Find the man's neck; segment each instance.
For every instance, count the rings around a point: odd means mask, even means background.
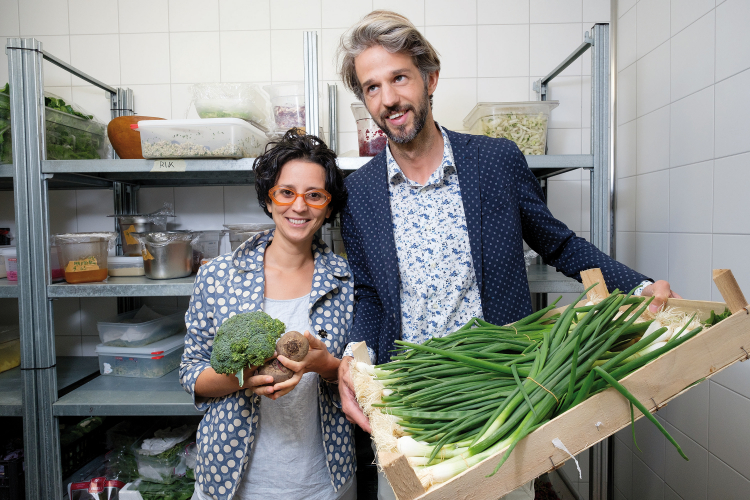
[[[405,144],[398,144],[393,141],[389,141],[390,151],[401,170],[407,178],[422,185],[426,184],[433,172],[438,168],[442,161],[444,145],[442,134],[431,116],[428,116],[424,127],[415,139]]]

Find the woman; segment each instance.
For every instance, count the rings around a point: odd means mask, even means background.
[[[276,229],[251,237],[230,254],[218,257],[200,268],[186,318],[188,330],[180,371],[181,384],[194,400],[197,409],[206,412],[197,432],[198,454],[194,500],[267,498],[356,499],[355,469],[351,428],[340,408],[336,376],[352,320],[353,298],[352,277],[347,263],[314,236],[324,223],[332,221],[346,203],[347,193],[334,154],[319,138],[289,132],[253,164],[259,203],[276,224]],[[212,340],[219,326],[232,315],[258,310],[284,322],[287,330],[303,331],[311,346],[306,358],[298,363],[278,355],[279,361],[294,371],[293,379],[273,385],[273,377],[254,374],[257,367],[245,368],[242,388],[235,376],[218,374],[210,366]]]

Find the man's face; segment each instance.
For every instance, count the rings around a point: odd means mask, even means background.
[[[377,45],[364,50],[355,60],[355,69],[363,90],[364,102],[375,121],[390,140],[402,144],[412,141],[423,128],[430,111],[429,96],[437,86],[437,73],[431,74],[425,82],[410,55],[399,53],[391,54],[381,46]]]

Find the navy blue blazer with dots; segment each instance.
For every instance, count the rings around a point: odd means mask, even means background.
[[[467,224],[472,258],[481,297],[484,320],[502,326],[532,313],[530,294],[523,255],[523,241],[542,256],[544,261],[566,275],[581,281],[580,271],[600,267],[609,289],[631,290],[648,278],[613,260],[552,216],[546,205],[542,189],[515,143],[505,139],[497,139],[448,131],[456,165]],[[377,354],[378,363],[388,362],[395,341],[401,337],[400,277],[391,215],[385,150],[345,180],[350,195],[342,216],[342,234],[355,282],[355,317],[350,336],[350,342],[365,341]]]

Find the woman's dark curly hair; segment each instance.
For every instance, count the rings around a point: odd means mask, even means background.
[[[271,201],[268,195],[269,190],[275,186],[283,166],[291,160],[302,160],[321,165],[325,171],[325,189],[332,197],[330,204],[331,215],[325,219],[325,224],[333,221],[346,204],[348,195],[344,182],[343,172],[339,169],[336,160],[336,154],[317,136],[300,134],[294,129],[290,129],[278,142],[269,142],[264,153],[255,159],[253,166],[255,177],[255,186],[259,203],[267,215],[272,216],[267,206]]]

